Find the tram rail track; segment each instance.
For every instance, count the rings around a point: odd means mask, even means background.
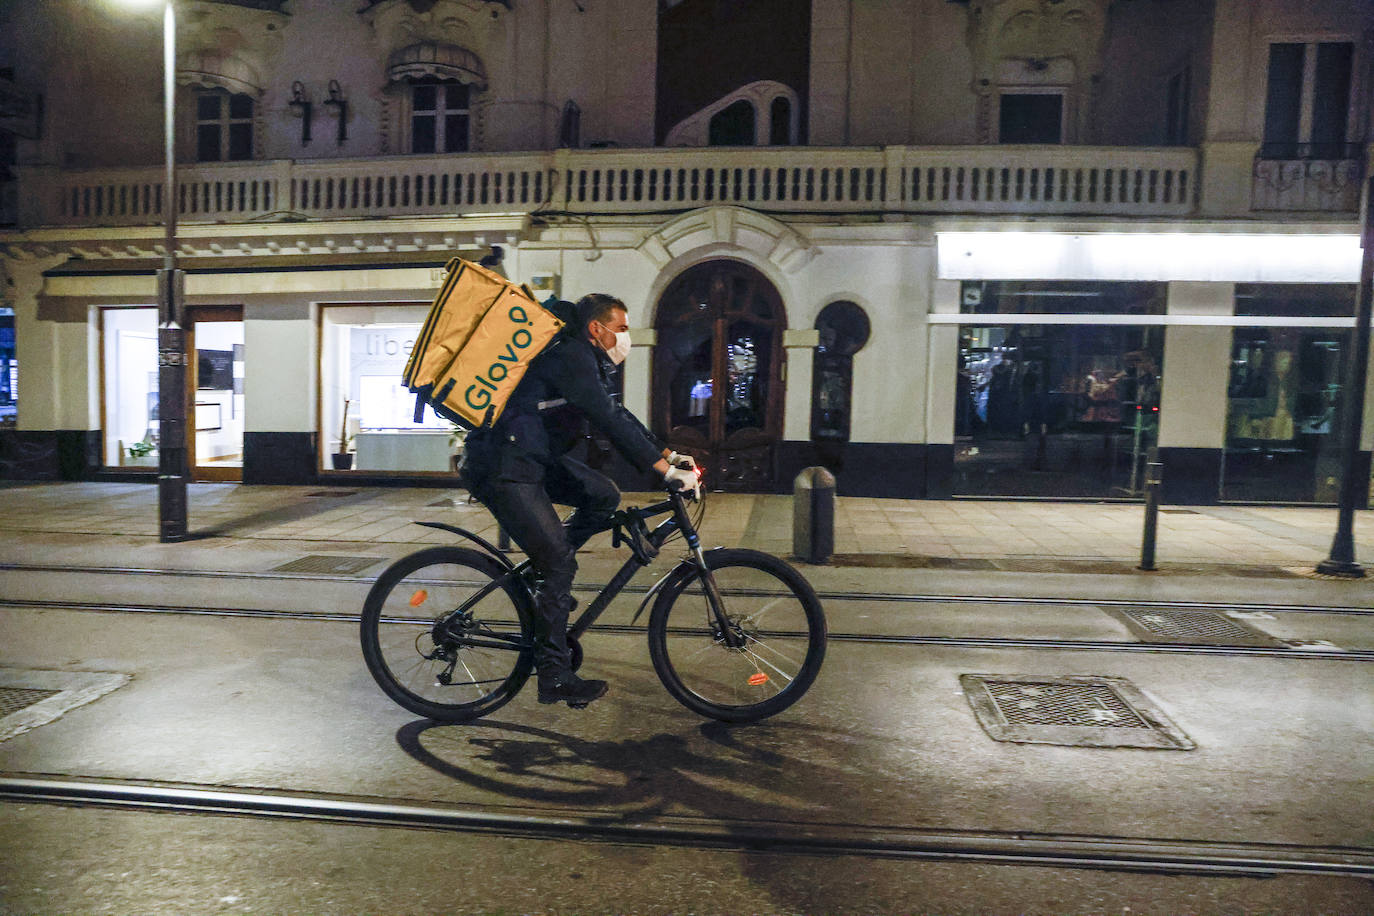
[[[1374,850],[1356,847],[1241,842],[1235,843],[1167,838],[943,829],[695,817],[666,817],[647,822],[626,821],[618,812],[554,809],[511,811],[508,807],[460,806],[197,785],[175,785],[22,774],[0,774],[0,800],[8,802],[325,822],[536,838],[741,850],[756,853],[938,860],[1064,868],[1122,870],[1207,876],[1273,877],[1284,873],[1374,878]]]
[[[1238,602],[1135,598],[1091,598],[1052,596],[974,595],[927,593],[861,592],[817,590],[822,601],[856,602],[931,603],[1062,606],[1067,607],[1125,607],[1173,610],[1213,610],[1218,612],[1324,614],[1374,617],[1374,607],[1354,605],[1298,605],[1269,602]],[[324,573],[292,573],[264,571],[172,569],[14,563],[0,563],[0,572],[17,572],[128,575],[162,577],[329,582],[369,587],[375,577]],[[604,583],[578,583],[572,591],[593,594],[599,592]],[[623,589],[624,594],[645,594],[650,585],[632,583]],[[383,558],[380,563],[393,561]]]
[[[1333,649],[1329,647],[1218,645],[1197,643],[1154,643],[1099,640],[1075,640],[998,637],[869,634],[832,631],[827,635],[830,642],[921,646],[975,649],[1010,649],[1255,657],[1374,662],[1374,649]],[[50,609],[92,613],[198,616],[296,621],[357,623],[360,614],[319,611],[295,611],[249,608],[214,607],[0,598],[0,607]],[[606,634],[643,634],[644,626],[598,622],[590,631]],[[387,618],[388,623],[426,623],[425,619]]]

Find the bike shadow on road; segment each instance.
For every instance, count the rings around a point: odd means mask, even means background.
[[[645,737],[589,739],[529,724],[485,720],[458,726],[418,719],[397,731],[397,744],[412,759],[450,779],[502,798],[542,806],[578,807],[581,814],[611,822],[640,821],[662,815],[701,816],[731,820],[814,820],[830,807],[849,816],[855,814],[847,787],[861,787],[883,775],[853,760],[853,748],[866,738],[795,721],[735,726],[710,721],[679,734],[662,732]]]

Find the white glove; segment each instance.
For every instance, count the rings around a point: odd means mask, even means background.
[[[666,459],[669,465],[690,470],[694,470],[696,466],[695,460],[692,456],[676,452],[672,450]]]
[[[685,495],[690,492],[693,499],[700,499],[700,480],[695,471],[677,467],[670,467],[664,477],[667,489],[671,492],[681,492]]]

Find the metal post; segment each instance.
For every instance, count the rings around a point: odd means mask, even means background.
[[[1338,523],[1329,556],[1315,567],[1318,573],[1353,578],[1365,577],[1365,569],[1355,560],[1354,541],[1354,515],[1360,495],[1364,490],[1359,472],[1360,437],[1365,403],[1371,322],[1371,284],[1374,280],[1374,190],[1374,177],[1368,177],[1365,188],[1361,245],[1363,249],[1352,358],[1347,387],[1348,396],[1342,443],[1342,474],[1339,498]]]
[[[1157,446],[1147,449],[1145,481],[1145,510],[1140,563],[1138,569],[1152,571],[1156,570],[1155,557],[1159,495],[1162,479],[1162,464],[1159,460]]]
[[[159,273],[159,322],[158,345],[159,373],[159,522],[160,542],[183,541],[187,535],[187,479],[189,475],[186,422],[187,358],[181,308],[185,274],[176,268],[177,193],[175,167],[175,101],[176,31],[173,0],[166,0],[164,11],[164,128],[165,170],[163,208],[164,224],[164,267]]]

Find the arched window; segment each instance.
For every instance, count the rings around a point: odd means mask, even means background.
[[[870,323],[863,309],[854,302],[842,300],[828,304],[819,314],[816,323],[819,334],[819,342],[815,352],[813,367],[811,438],[816,444],[820,460],[833,470],[838,470],[842,463],[843,444],[849,442],[852,410],[852,358],[866,343],[870,335]]]
[[[791,102],[787,97],[781,95],[773,99],[770,108],[770,122],[769,145],[776,146],[790,145],[792,141],[791,132]]]
[[[708,146],[746,146],[755,144],[756,116],[754,105],[750,101],[741,99],[718,112],[711,119],[709,125]]]

